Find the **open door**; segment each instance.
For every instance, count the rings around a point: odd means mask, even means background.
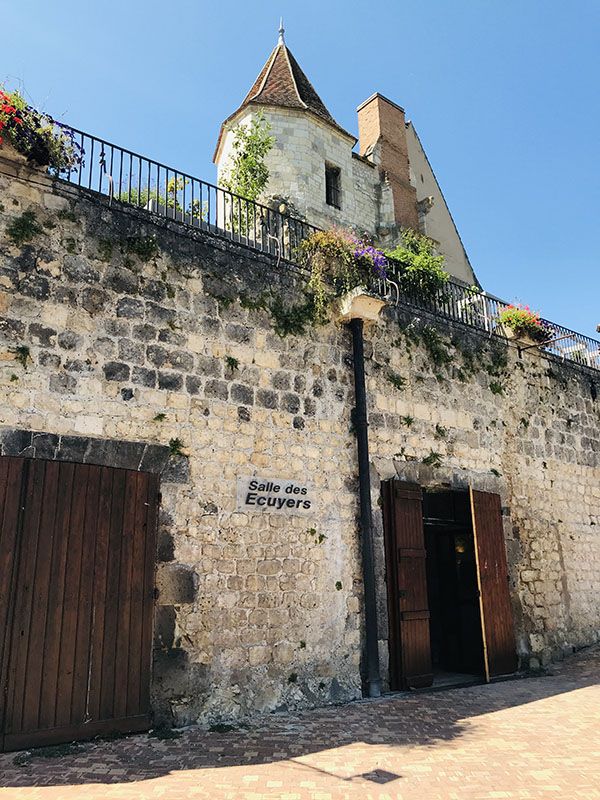
[[[480,599],[480,606],[484,653],[485,672],[487,682],[492,677],[514,672],[517,667],[517,661],[511,604],[508,581],[509,580],[501,511],[501,501],[499,495],[474,490],[470,488],[470,496]]]
[[[423,523],[422,494],[420,485],[394,480],[383,483],[384,515],[390,651],[390,689],[418,688],[432,685],[433,679],[431,656],[426,571],[426,554]]]

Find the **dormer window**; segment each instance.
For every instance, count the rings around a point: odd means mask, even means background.
[[[339,168],[325,164],[326,203],[336,208],[341,208],[341,173]]]

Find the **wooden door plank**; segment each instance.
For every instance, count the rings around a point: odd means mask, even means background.
[[[96,530],[95,556],[94,563],[92,621],[89,662],[89,682],[86,705],[86,720],[100,720],[100,707],[104,650],[104,633],[110,534],[113,487],[116,471],[102,466],[100,477],[100,488],[98,500],[98,522]]]
[[[40,698],[39,727],[43,729],[53,728],[55,724],[57,690],[59,671],[63,600],[67,563],[69,534],[75,465],[64,461],[59,467],[59,488],[54,526],[51,568],[52,580],[49,587],[45,637],[42,647],[42,677]]]
[[[45,469],[44,462],[33,460],[29,467],[23,517],[19,563],[14,586],[15,592],[15,608],[13,620],[7,683],[8,687],[5,723],[5,734],[23,731],[23,716],[26,687],[27,667],[35,587],[34,583],[37,560],[39,525],[42,509]]]
[[[108,558],[106,582],[106,592],[104,612],[104,637],[102,657],[102,667],[99,714],[99,719],[110,719],[113,715],[115,684],[115,669],[118,626],[119,590],[121,563],[121,541],[126,483],[126,470],[115,470],[114,472],[108,547]]]
[[[24,708],[22,729],[26,731],[38,729],[39,725],[43,662],[40,654],[44,646],[50,588],[52,579],[51,566],[59,485],[59,462],[45,462],[45,476],[39,529],[37,559],[34,578],[34,590],[33,605],[29,635],[25,686],[24,691]]]
[[[62,612],[62,622],[60,638],[60,651],[56,706],[56,726],[60,727],[72,724],[72,704],[74,689],[75,658],[79,605],[85,512],[88,480],[90,469],[90,465],[76,465],[70,521],[68,532],[68,549]]]
[[[99,512],[99,501],[103,468],[98,466],[89,466],[85,504],[85,516],[83,524],[82,541],[81,574],[79,589],[73,685],[71,721],[74,724],[87,724],[90,720],[88,709],[88,702],[91,674],[90,665],[94,594],[94,574],[97,532],[100,523]]]
[[[12,634],[12,620],[15,600],[14,585],[18,563],[20,543],[20,526],[22,522],[22,509],[27,482],[27,474],[30,462],[24,459],[9,457],[0,457],[0,751],[3,747],[6,706],[8,695],[8,673],[10,653],[10,642]]]
[[[517,661],[512,608],[508,581],[509,580],[501,510],[501,501],[499,495],[476,491],[471,486],[470,493],[478,580],[486,678],[489,682],[491,677],[514,672],[517,667]]]

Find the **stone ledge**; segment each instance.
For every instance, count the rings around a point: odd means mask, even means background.
[[[189,479],[189,466],[187,457],[171,454],[169,446],[139,442],[101,439],[90,437],[9,428],[0,430],[0,455],[63,461],[112,467],[160,474],[165,483],[187,483]]]

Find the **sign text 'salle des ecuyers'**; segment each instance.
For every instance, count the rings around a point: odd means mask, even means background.
[[[315,503],[312,485],[305,482],[278,478],[255,476],[239,476],[237,480],[237,511],[275,513],[291,515],[309,515],[314,511]]]

